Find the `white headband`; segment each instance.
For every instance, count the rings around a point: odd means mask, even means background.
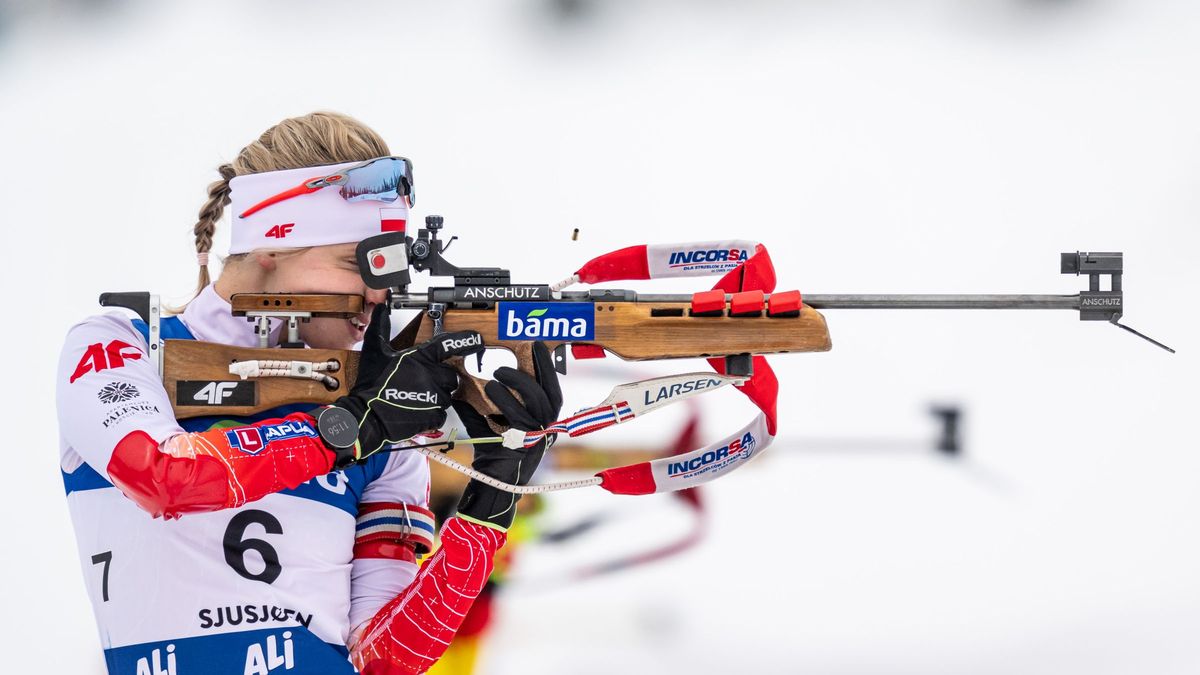
[[[296,187],[309,180],[333,174],[361,162],[348,162],[332,165],[241,175],[231,179],[231,255],[263,248],[294,248],[359,242],[368,237],[390,231],[404,231],[409,209],[403,197],[391,203],[369,200],[348,202],[340,195],[338,186],[332,186],[284,200],[263,208],[243,218],[241,214],[262,201]]]

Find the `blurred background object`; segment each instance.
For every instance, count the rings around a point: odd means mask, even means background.
[[[1066,313],[829,312],[833,352],[774,359],[783,387],[780,441],[755,463],[705,489],[706,537],[675,557],[541,593],[506,592],[493,608],[494,634],[478,672],[489,675],[557,673],[1195,673],[1200,657],[1193,634],[1200,623],[1200,457],[1190,423],[1197,398],[1196,315],[1178,302],[1197,287],[1185,254],[1200,245],[1200,4],[1182,0],[799,0],[498,0],[486,3],[235,1],[9,2],[0,2],[0,186],[5,236],[0,284],[37,293],[12,306],[3,337],[11,383],[3,401],[48,444],[55,424],[50,383],[62,336],[73,322],[94,312],[99,291],[155,289],[170,303],[185,299],[194,281],[191,227],[218,165],[270,123],[319,108],[349,112],[383,133],[395,151],[415,160],[423,215],[444,213],[460,235],[455,260],[511,267],[514,281],[558,279],[598,252],[638,243],[752,237],[770,245],[782,286],[810,293],[1075,293],[1079,280],[1052,274],[1059,252],[1080,249],[1125,251],[1130,324],[1180,350],[1175,356]],[[18,468],[5,499],[4,637],[12,672],[103,672],[51,447],[39,463]],[[534,580],[658,546],[692,526],[695,515],[668,495],[628,499],[579,491],[557,496],[540,517],[550,532],[603,512],[623,515],[562,546],[528,546],[513,563],[512,575]],[[956,461],[937,461],[928,403],[948,400],[971,415],[956,437],[967,452]],[[605,443],[653,449],[669,444],[685,420],[668,417],[612,430]],[[601,399],[613,383],[578,366],[564,380],[568,408]],[[734,392],[716,392],[705,410],[713,432],[749,414]],[[652,286],[667,293],[694,290],[682,280]],[[856,439],[853,446],[821,449],[818,439]],[[919,451],[869,450],[911,440]],[[216,252],[227,246],[228,229],[218,228]]]

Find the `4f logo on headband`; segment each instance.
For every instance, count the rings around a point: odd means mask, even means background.
[[[291,233],[295,225],[294,223],[289,223],[285,224],[279,224],[272,227],[266,232],[265,237],[280,239],[287,237],[288,234]]]
[[[553,302],[549,303],[524,302],[500,302],[498,306],[498,322],[497,333],[500,340],[531,340],[553,338],[569,341],[593,340],[595,331],[595,309],[592,303]]]

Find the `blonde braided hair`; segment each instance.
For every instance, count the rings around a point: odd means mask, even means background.
[[[318,111],[307,115],[286,119],[266,130],[257,140],[243,148],[232,163],[221,164],[217,169],[222,179],[208,185],[208,198],[201,207],[193,231],[199,267],[199,277],[193,299],[211,282],[208,266],[208,255],[211,249],[216,226],[230,201],[230,180],[239,175],[364,160],[391,154],[386,143],[376,132],[352,117],[334,112]],[[239,263],[247,254],[230,255],[225,261],[226,265]],[[180,312],[187,307],[186,303],[173,311]]]

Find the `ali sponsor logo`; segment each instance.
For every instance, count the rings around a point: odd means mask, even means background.
[[[125,382],[114,381],[104,386],[97,392],[97,396],[102,403],[109,404],[125,402],[139,397],[140,393],[138,389],[132,384]]]
[[[220,628],[226,626],[237,626],[242,624],[273,623],[296,623],[308,629],[312,620],[312,614],[304,614],[298,610],[270,605],[246,605],[224,606],[201,609],[198,614],[200,629]]]
[[[102,422],[103,427],[108,428],[132,416],[148,416],[161,413],[159,409],[156,405],[145,402],[140,402],[117,406],[109,410]]]
[[[279,642],[274,634],[266,637],[265,643],[253,643],[248,647],[243,675],[267,675],[281,666],[284,670],[292,670],[295,665],[294,650],[291,631],[283,631],[282,636],[282,654],[279,650]]]
[[[138,349],[127,343],[120,340],[112,340],[106,344],[98,343],[87,346],[68,383],[73,383],[82,376],[89,372],[120,368],[124,367],[126,360],[137,360],[143,358],[142,352]]]
[[[136,666],[136,675],[177,675],[175,649],[175,644],[168,644],[165,649],[157,648],[152,651],[150,656],[138,659]]]

